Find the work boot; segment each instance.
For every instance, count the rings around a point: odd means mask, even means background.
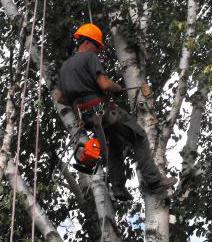
[[[122,201],[133,200],[133,197],[132,196],[125,187],[121,186],[113,186],[112,188],[114,196],[116,199]]]
[[[150,193],[155,194],[157,194],[162,193],[166,191],[166,190],[170,188],[175,184],[176,184],[177,180],[177,178],[173,177],[166,178],[168,177],[162,177],[160,181],[156,183],[150,185],[144,188]]]

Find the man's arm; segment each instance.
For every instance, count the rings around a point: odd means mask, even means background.
[[[105,75],[101,74],[100,73],[97,77],[97,83],[100,88],[103,92],[120,92],[122,89],[122,87],[118,84],[115,83],[111,80]]]

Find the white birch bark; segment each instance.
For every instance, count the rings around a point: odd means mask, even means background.
[[[128,81],[124,84],[126,84],[126,88],[128,88],[140,86],[143,84],[142,80],[140,76],[140,71],[137,65],[137,63],[136,54],[130,51],[127,51],[127,47],[128,47],[125,39],[120,35],[119,30],[117,26],[113,26],[111,29],[112,35],[113,35],[114,43],[117,55],[118,58],[120,63],[124,70],[123,75],[124,79]],[[136,88],[135,90],[128,90],[128,96],[130,100],[131,104],[131,108],[132,107],[136,92]],[[113,18],[112,13],[109,17]]]
[[[141,17],[138,8],[138,0],[131,0],[130,3],[131,7],[130,5],[129,11],[132,22],[138,26],[141,29],[144,36],[146,35],[146,33],[151,16],[151,6],[148,6],[148,2],[144,2],[143,7],[143,12]]]
[[[194,177],[200,173],[202,171],[195,165],[195,161],[197,154],[201,124],[203,114],[205,105],[207,100],[207,95],[209,92],[208,80],[202,79],[199,83],[197,92],[193,95],[193,107],[190,120],[190,126],[187,133],[187,140],[182,152],[183,163],[182,164],[182,175],[183,179],[185,179],[190,178],[187,176],[192,176]]]
[[[10,148],[12,140],[14,134],[15,122],[13,115],[15,114],[15,109],[12,101],[10,97],[14,95],[14,92],[12,88],[10,88],[8,92],[7,98],[6,109],[6,113],[7,121],[6,128],[4,134],[2,145],[0,152],[0,181],[1,181],[3,176],[5,167],[6,167],[7,163],[10,158]]]
[[[39,205],[40,204],[36,204],[35,207],[35,224],[46,240],[46,241],[51,242],[61,242],[63,241],[56,230],[55,230],[53,226]],[[19,174],[17,176],[17,186],[16,186],[18,194],[23,196],[22,197],[24,202],[25,208],[31,218],[32,218],[33,210],[33,197],[31,193],[27,187],[26,187],[25,183]],[[13,159],[10,159],[8,163],[7,167],[5,171],[5,175],[8,177],[10,184],[13,188],[14,190],[15,178],[15,166],[13,162]]]
[[[177,91],[174,102],[172,106],[172,109],[169,114],[165,123],[162,128],[162,134],[159,138],[158,144],[157,148],[155,152],[155,159],[161,171],[163,172],[166,158],[165,157],[166,150],[166,146],[171,134],[173,131],[173,127],[179,114],[182,103],[184,98],[187,91],[187,80],[188,76],[187,73],[189,65],[191,53],[191,49],[187,48],[186,44],[189,39],[193,37],[195,30],[195,26],[197,11],[197,3],[193,0],[188,0],[187,17],[187,30],[186,34],[187,38],[186,39],[182,50],[182,54],[180,59],[179,68],[180,71],[179,76],[179,81]]]
[[[145,194],[145,214],[146,222],[145,226],[146,230],[146,241],[150,242],[155,241],[167,242],[169,234],[168,231],[168,218],[169,216],[168,209],[164,202],[164,197],[152,195]],[[138,113],[138,123],[145,128],[146,133],[147,133],[151,148],[153,149],[155,146],[155,141],[157,136],[157,132],[155,128],[156,123],[152,114],[148,109],[143,112],[141,108]],[[122,63],[124,60],[135,59],[135,54],[132,50],[131,52],[127,51],[127,45],[126,41],[118,30],[118,26],[113,26],[112,29],[117,55],[119,59]],[[135,83],[138,85],[142,83],[140,74],[140,70],[136,64],[136,61],[133,66],[129,60],[125,68],[124,77],[126,86],[136,86]],[[145,100],[143,96],[139,96],[138,100],[141,104],[147,102],[148,106],[150,100]],[[137,173],[139,182],[143,181],[142,180],[141,173],[137,168]],[[129,95],[129,98],[132,99],[133,95]],[[144,67],[141,69],[145,69],[145,65]],[[163,221],[163,223],[160,222]]]
[[[83,191],[84,189],[87,193],[90,188],[91,188],[93,192],[94,197],[100,225],[103,235],[103,240],[99,239],[98,241],[109,242],[113,241],[116,242],[121,242],[121,240],[119,232],[116,225],[115,216],[115,212],[112,205],[109,194],[106,187],[105,186],[104,175],[103,171],[101,167],[100,166],[96,174],[92,176],[90,176],[83,174],[80,175],[80,186],[81,184]]]
[[[167,118],[167,126],[163,126],[163,141],[165,142],[165,146],[168,141],[172,132],[172,129],[176,121],[178,115],[180,111],[181,106],[187,90],[187,81],[188,75],[187,75],[191,54],[192,50],[187,47],[189,41],[194,41],[195,26],[197,14],[197,2],[194,0],[188,0],[187,19],[187,29],[185,42],[183,47],[179,65],[179,82],[174,102],[172,106],[172,109],[169,114]]]
[[[115,219],[115,212],[111,203],[110,197],[104,181],[104,174],[102,169],[101,166],[98,170],[97,174],[95,174],[92,178],[92,185],[91,185],[95,199],[96,207],[98,212],[100,223],[102,227],[103,238],[103,242],[110,241],[121,242],[120,234],[117,233],[117,229]]]
[[[19,13],[16,6],[12,0],[1,0],[2,5],[8,17],[12,20],[14,20],[18,15],[19,17]]]

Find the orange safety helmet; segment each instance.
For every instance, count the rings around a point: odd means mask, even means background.
[[[96,26],[96,25],[89,23],[85,24],[84,24],[78,28],[78,29],[74,34],[74,38],[79,39],[81,37],[87,37],[95,41],[102,47],[104,46],[103,41],[103,34],[99,27]]]

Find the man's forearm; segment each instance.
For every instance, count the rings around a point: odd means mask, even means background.
[[[118,84],[115,83],[106,76],[104,75],[99,75],[98,79],[97,77],[97,82],[101,90],[105,92],[120,92],[122,89],[122,87]]]

